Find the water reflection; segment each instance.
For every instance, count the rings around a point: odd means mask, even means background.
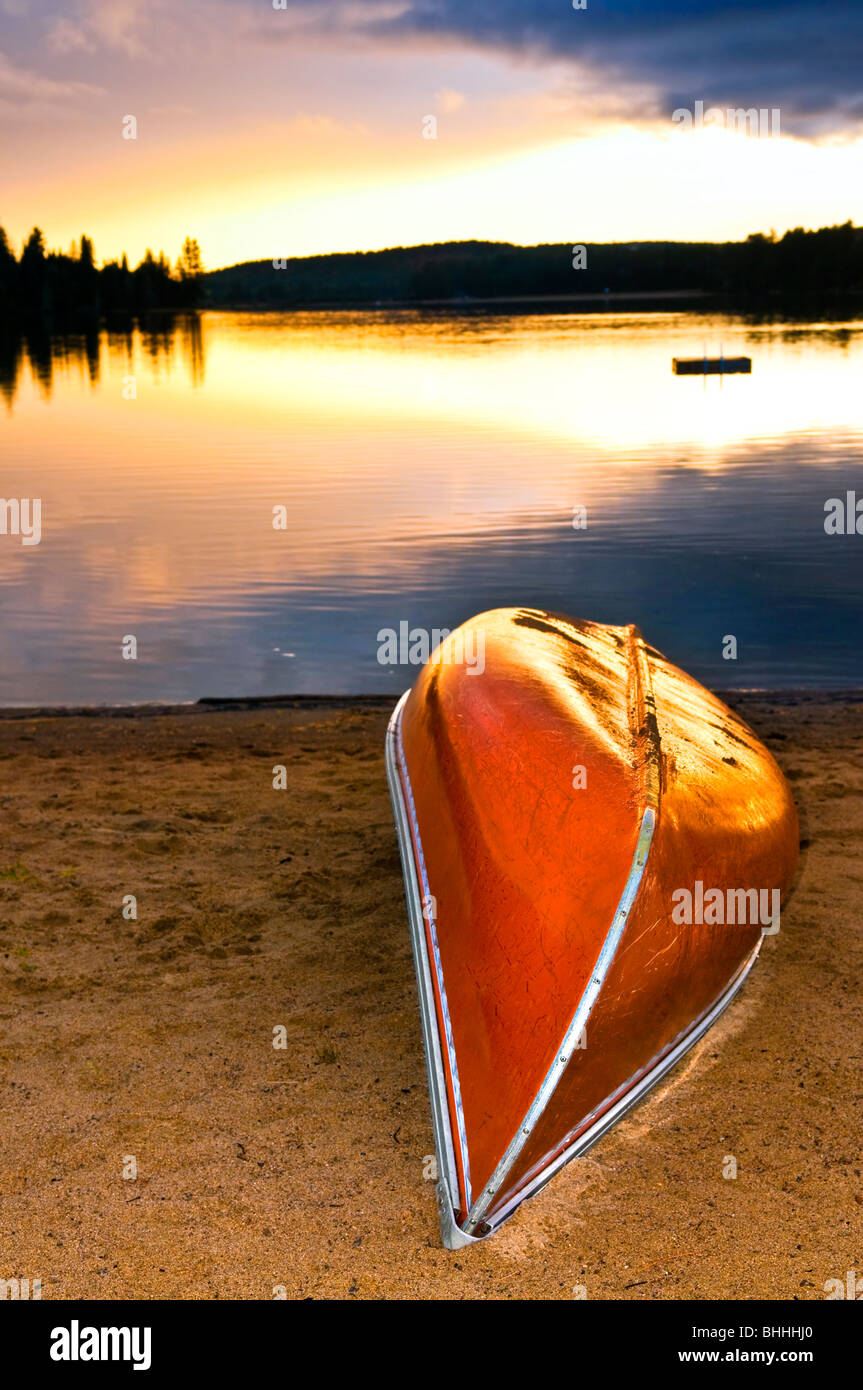
[[[23,322],[0,324],[0,392],[11,410],[23,374],[29,371],[46,399],[51,397],[56,373],[71,368],[84,370],[90,382],[95,385],[100,379],[103,352],[114,362],[131,367],[137,352],[154,365],[169,366],[179,356],[183,360],[192,386],[202,386],[205,375],[204,341],[200,313],[190,312],[151,314],[139,322],[133,318],[115,318],[102,327],[95,319],[76,331],[59,331],[48,321],[37,316]]]
[[[186,314],[123,322],[62,336],[37,327],[0,339],[2,496],[43,499],[43,541],[35,548],[0,534],[0,702],[16,704],[195,698],[207,694],[401,690],[414,673],[378,665],[376,633],[405,619],[426,627],[450,627],[483,608],[514,604],[546,606],[602,621],[639,623],[649,639],[713,687],[863,684],[858,597],[863,583],[863,538],[824,535],[824,500],[862,486],[863,322],[820,319],[807,324],[681,313],[513,314],[465,313]],[[752,377],[674,378],[671,356],[699,354],[703,344],[753,356]],[[123,662],[119,643],[127,632],[139,636],[139,661]],[[739,661],[722,661],[722,637],[738,636]],[[587,507],[587,531],[572,528],[575,506]]]

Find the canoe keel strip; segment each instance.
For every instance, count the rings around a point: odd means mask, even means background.
[[[498,610],[475,619],[447,639],[396,707],[387,733],[386,763],[404,874],[433,1118],[441,1229],[446,1247],[455,1249],[490,1235],[567,1161],[587,1151],[708,1029],[739,989],[761,948],[759,923],[674,925],[671,894],[700,880],[713,888],[787,888],[796,862],[798,834],[793,802],[778,767],[748,728],[709,693],[645,644],[636,628],[612,628],[531,610]],[[457,659],[462,651],[484,652],[484,668],[471,670]]]

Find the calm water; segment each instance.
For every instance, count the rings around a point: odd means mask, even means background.
[[[682,314],[425,315],[408,313],[208,314],[150,333],[108,334],[4,345],[0,368],[0,498],[42,498],[42,540],[36,547],[0,534],[0,704],[84,703],[296,692],[399,692],[412,682],[413,671],[379,666],[377,633],[386,626],[452,627],[481,609],[504,605],[542,606],[605,622],[638,622],[648,640],[714,688],[863,685],[863,536],[826,536],[823,504],[853,488],[863,497],[863,323],[763,324]],[[672,355],[700,355],[703,344],[753,357],[753,375],[706,379],[673,377]],[[123,661],[120,642],[129,633],[138,639],[138,661]],[[737,637],[738,660],[722,659],[723,637]],[[573,529],[573,508],[587,508],[587,528]],[[286,508],[287,529],[273,529],[273,508]]]

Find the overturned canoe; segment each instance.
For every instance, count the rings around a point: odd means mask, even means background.
[[[740,988],[765,934],[778,929],[778,904],[792,877],[798,853],[797,817],[788,787],[776,763],[749,728],[713,695],[644,643],[637,629],[605,626],[532,610],[498,610],[478,617],[446,637],[392,716],[387,738],[387,766],[405,877],[435,1132],[441,1226],[445,1244],[453,1249],[491,1234],[568,1160],[584,1152],[698,1040]]]

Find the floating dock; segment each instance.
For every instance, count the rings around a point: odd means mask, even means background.
[[[711,358],[705,356],[693,358],[672,358],[672,372],[677,375],[706,375],[711,374],[752,373],[752,360],[748,357],[727,357],[723,356]]]

